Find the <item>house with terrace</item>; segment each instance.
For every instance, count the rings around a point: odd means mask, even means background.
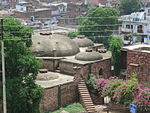
[[[127,44],[132,43],[130,44],[137,42],[145,43],[149,43],[150,35],[150,22],[149,24],[150,18],[150,8],[145,8],[147,9],[143,9],[139,12],[135,12],[129,15],[127,15],[121,16],[122,24],[121,31],[124,36],[124,40],[125,44]]]

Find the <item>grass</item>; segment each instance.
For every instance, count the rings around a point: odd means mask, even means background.
[[[48,112],[51,113],[59,113],[63,111],[63,110],[69,112],[69,113],[73,113],[84,112],[85,110],[82,105],[78,103],[74,103],[74,104],[67,105],[66,107],[62,108],[60,108],[60,109],[53,112]]]

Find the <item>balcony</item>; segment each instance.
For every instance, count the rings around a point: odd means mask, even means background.
[[[127,33],[132,33],[134,31],[132,29],[122,28],[121,27],[121,31]]]

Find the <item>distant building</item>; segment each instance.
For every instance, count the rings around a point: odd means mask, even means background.
[[[129,41],[128,40],[128,35],[135,35],[137,36],[133,36],[133,38],[132,42],[134,42],[138,41],[142,43],[148,43],[150,38],[150,10],[148,7],[147,9],[143,9],[143,11],[139,12],[132,13],[131,15],[127,15],[121,16],[121,20],[123,21],[121,29],[122,34],[124,34],[125,40]]]

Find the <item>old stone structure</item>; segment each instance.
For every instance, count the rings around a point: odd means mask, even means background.
[[[90,40],[85,37],[86,36],[81,35],[75,38],[76,39],[71,39],[66,36],[58,34],[44,33],[34,33],[33,38],[32,37],[33,44],[31,48],[33,54],[37,56],[37,59],[41,59],[42,61],[42,65],[41,69],[48,70],[48,72],[43,73],[39,73],[36,82],[38,84],[45,88],[44,95],[44,97],[41,103],[41,109],[44,111],[52,111],[67,104],[69,104],[78,101],[78,95],[77,86],[78,82],[82,79],[87,80],[90,73],[94,74],[96,78],[104,77],[108,77],[111,76],[111,54],[110,52],[105,50],[103,44],[95,44]]]
[[[150,70],[150,61],[149,63],[150,57],[150,46],[148,45],[135,45],[131,46],[123,47],[122,52],[122,59],[123,57],[122,62],[122,68],[127,70],[127,72],[128,78],[131,74],[136,73],[138,76],[139,82],[144,84],[147,85],[149,84],[150,78],[150,74],[149,76]]]

